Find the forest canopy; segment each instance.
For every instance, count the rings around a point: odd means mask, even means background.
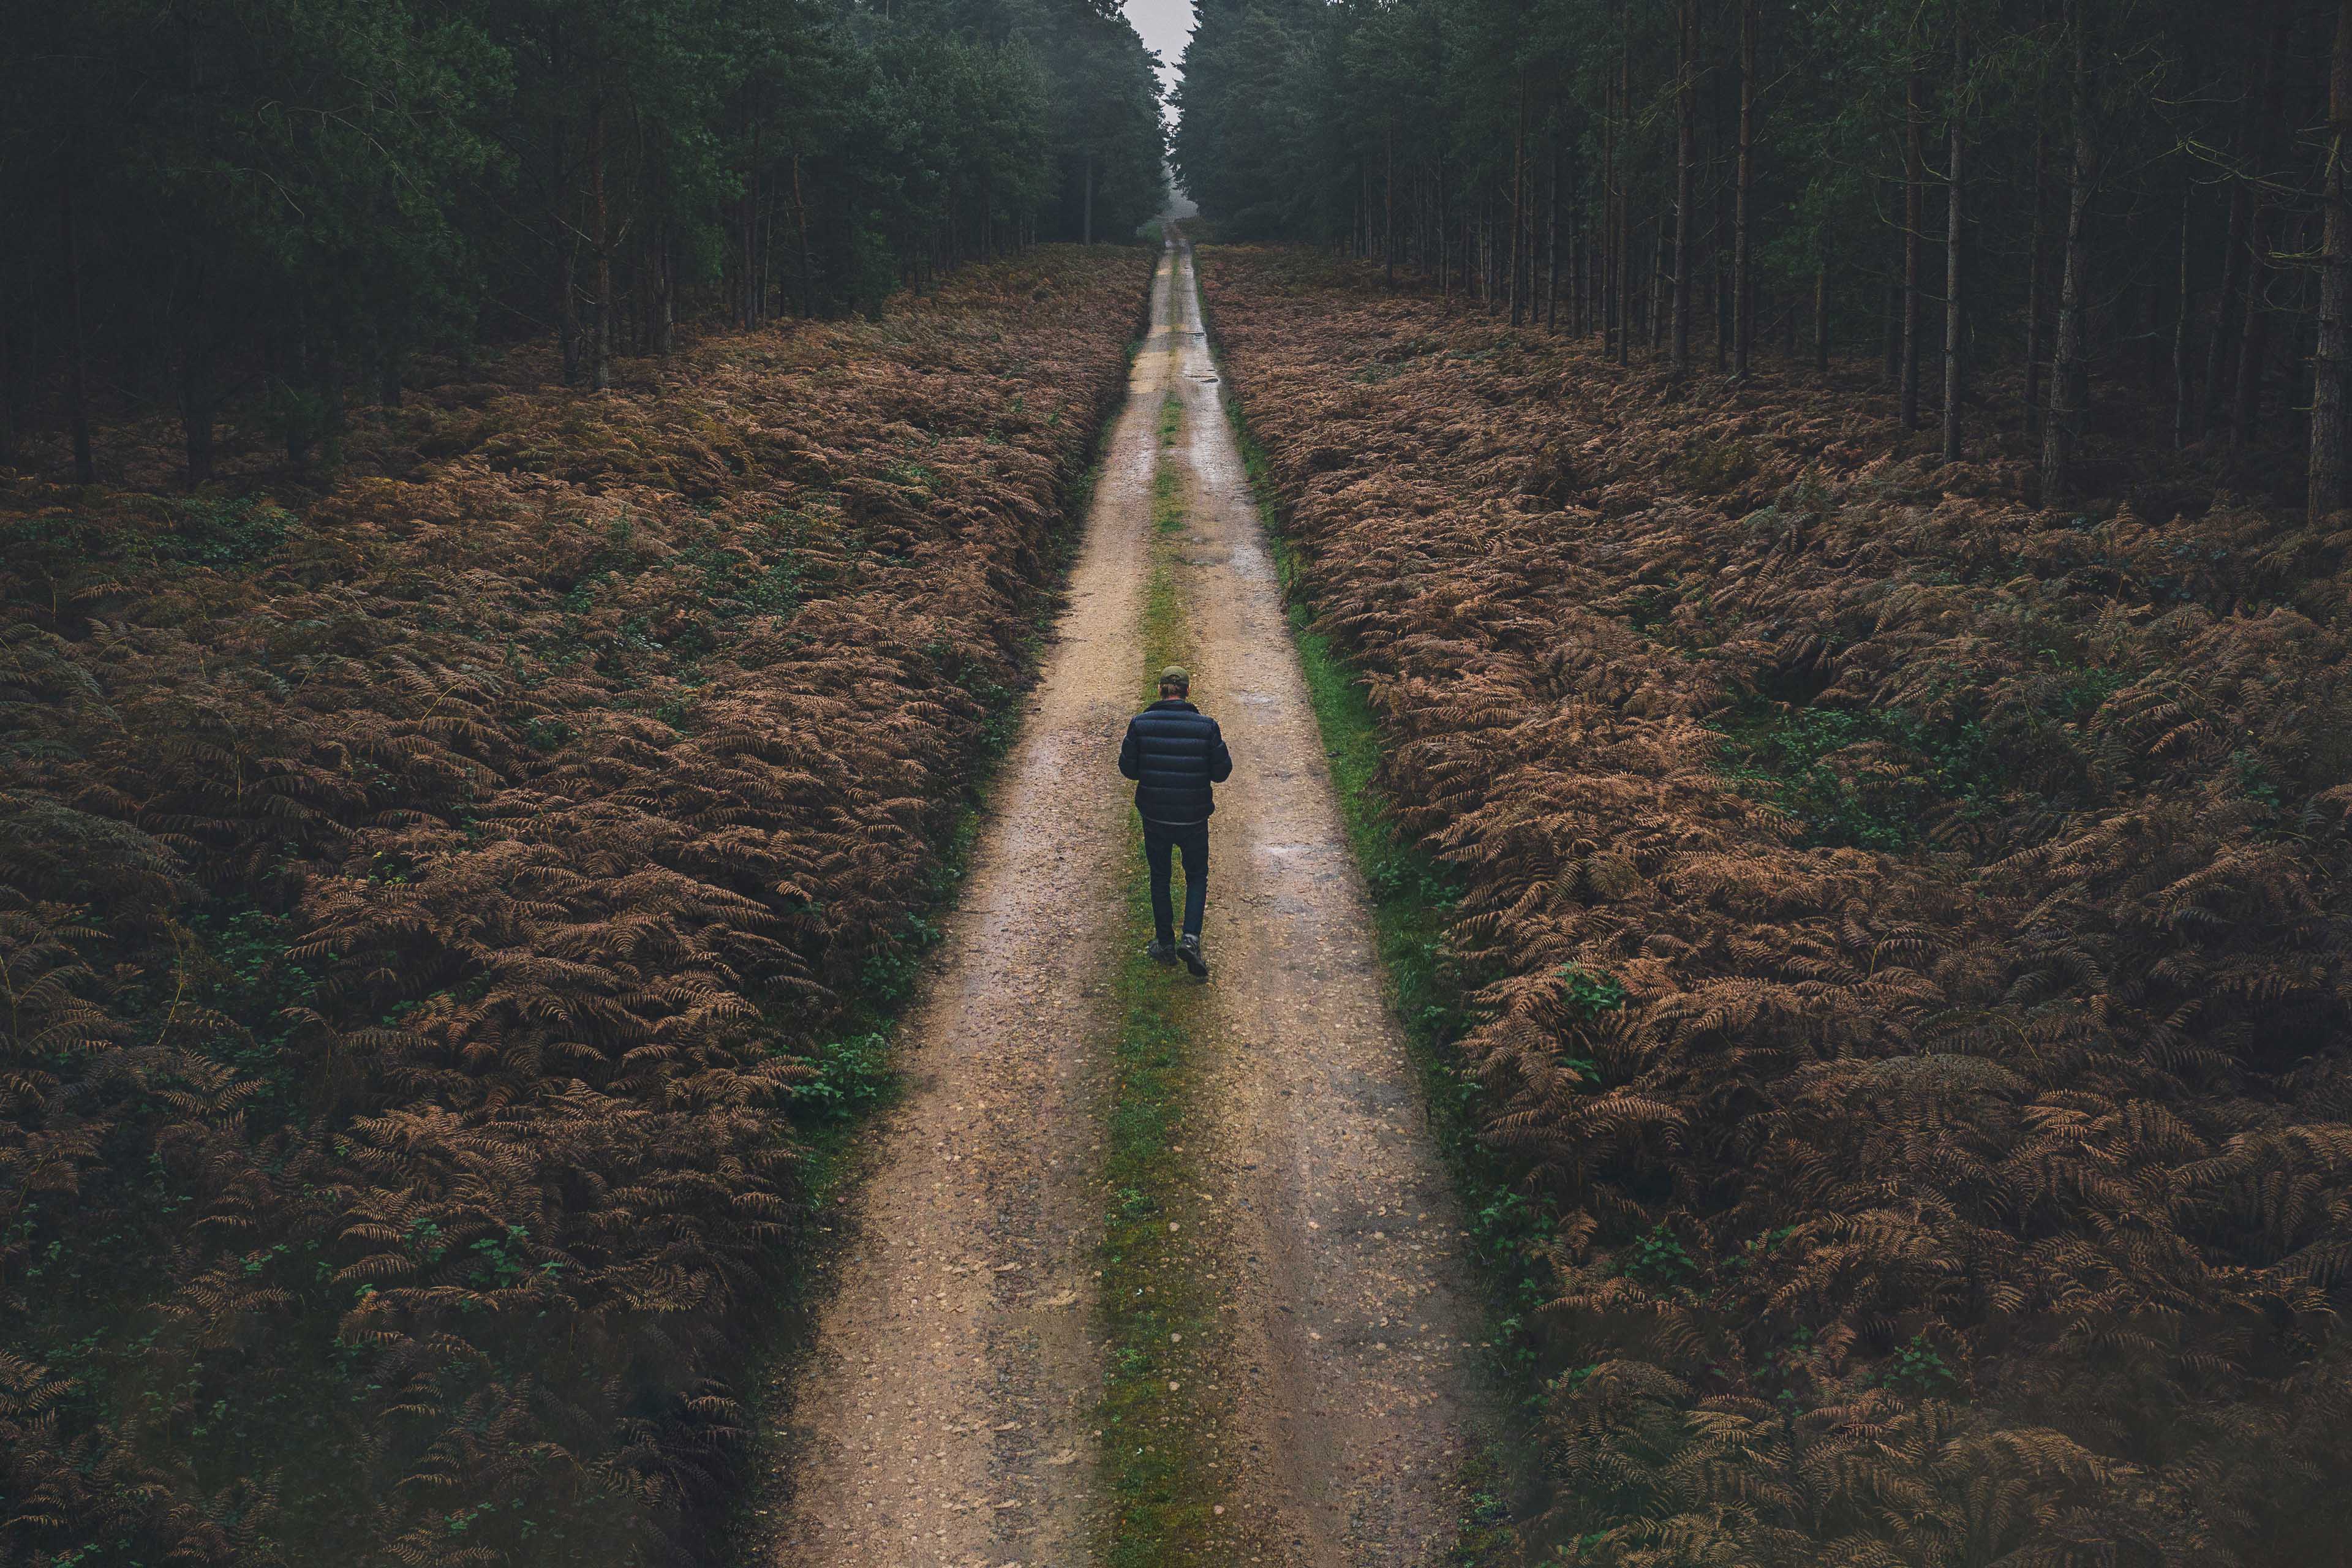
[[[0,464],[11,460],[28,425],[69,430],[81,478],[90,478],[89,421],[126,407],[172,407],[184,424],[191,483],[213,472],[215,425],[228,404],[261,402],[295,459],[334,441],[352,391],[394,403],[410,356],[541,334],[560,341],[567,380],[602,389],[615,353],[666,353],[680,313],[698,308],[751,326],[775,316],[872,311],[890,290],[1030,241],[1124,237],[1160,208],[1165,184],[1155,62],[1115,6],[1080,0],[247,0],[193,6],[159,0],[91,0],[17,10],[0,68],[0,208],[15,216],[0,254]]]

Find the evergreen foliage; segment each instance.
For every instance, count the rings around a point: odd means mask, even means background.
[[[541,333],[560,342],[568,381],[602,389],[618,354],[667,354],[677,321],[698,312],[740,322],[876,310],[886,293],[1036,240],[1123,237],[1160,207],[1163,180],[1154,61],[1115,8],[1072,0],[92,0],[17,9],[0,65],[0,465],[16,460],[28,431],[53,432],[86,479],[95,475],[89,427],[141,407],[171,406],[183,422],[188,480],[211,479],[224,408],[255,409],[297,463],[333,451],[353,395],[396,405],[410,357]]]
[[[1908,428],[1939,423],[1951,458],[1983,374],[2022,360],[2029,374],[2002,395],[2044,445],[2040,491],[2053,505],[2105,482],[2088,451],[2117,389],[2161,397],[2173,438],[2234,479],[2302,489],[2308,445],[2311,507],[2321,514],[2345,506],[2352,435],[2344,390],[2352,233],[2338,142],[2352,119],[2352,23],[2328,0],[1202,0],[1177,101],[1174,168],[1222,236],[1329,244],[1429,289],[1561,331],[1598,334],[1621,363],[1639,351],[1744,375],[1753,353],[1882,357]]]

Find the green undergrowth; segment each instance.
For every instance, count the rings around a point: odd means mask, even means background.
[[[1902,705],[1860,708],[1790,705],[1759,694],[1707,721],[1724,736],[1717,769],[1739,791],[1776,805],[1803,826],[1803,844],[1900,852],[1921,847],[1937,821],[1982,822],[2025,805],[2049,809],[2080,809],[2087,801],[2029,787],[2029,780],[2064,780],[2083,774],[2072,734],[2130,678],[2121,670],[2054,665],[2029,704],[2016,704],[1998,725],[1987,720],[1963,692],[1948,701],[1949,711],[1930,715]],[[2247,791],[2259,800],[2259,781]]]
[[[1115,970],[1114,996],[1120,1026],[1111,1055],[1104,1179],[1107,1202],[1100,1299],[1105,1343],[1105,1385],[1097,1412],[1105,1515],[1102,1561],[1110,1568],[1223,1563],[1205,1440],[1207,1383],[1217,1324],[1215,1290],[1197,1255],[1207,1238],[1192,1198],[1200,1184],[1181,1142],[1194,1087],[1199,987],[1179,970],[1153,963],[1141,952],[1153,931],[1139,827],[1133,830],[1127,859],[1123,956]],[[1140,628],[1147,672],[1186,657],[1189,647],[1182,597],[1169,559],[1166,537],[1183,526],[1181,478],[1164,458],[1181,432],[1181,406],[1171,396],[1160,407],[1160,459],[1154,481],[1155,542]]]
[[[1186,521],[1182,473],[1166,458],[1181,434],[1183,409],[1181,398],[1171,389],[1162,399],[1159,421],[1160,459],[1156,465],[1152,489],[1152,526],[1156,535],[1168,535],[1181,531]]]
[[[149,526],[130,528],[70,514],[39,513],[0,520],[0,546],[14,559],[54,580],[99,562],[139,567],[181,565],[236,573],[267,562],[279,549],[296,521],[292,514],[268,498],[225,498],[211,495],[127,497],[122,503],[142,516]]]
[[[1479,1138],[1488,1110],[1486,1088],[1460,1068],[1454,1044],[1475,1020],[1468,1000],[1481,978],[1448,942],[1459,890],[1444,868],[1402,830],[1380,781],[1381,745],[1377,717],[1342,648],[1315,627],[1296,549],[1283,531],[1265,453],[1251,435],[1238,397],[1224,399],[1281,582],[1291,629],[1353,851],[1372,899],[1375,939],[1391,1005],[1402,1021],[1431,1115],[1432,1129],[1461,1203],[1488,1310],[1487,1342],[1498,1383],[1511,1391],[1529,1391],[1501,1444],[1471,1458],[1454,1480],[1466,1499],[1457,1540],[1446,1562],[1457,1568],[1498,1568],[1519,1560],[1518,1536],[1511,1522],[1536,1491],[1536,1451],[1528,1436],[1549,1368],[1533,1320],[1553,1293],[1539,1251],[1555,1235],[1558,1217],[1522,1192],[1523,1167],[1494,1152]]]
[[[1916,846],[1930,809],[1941,802],[1956,803],[1966,816],[1990,816],[2006,786],[2004,771],[1982,726],[1973,721],[1933,723],[1903,708],[1832,709],[1753,702],[1708,721],[1726,737],[1719,771],[1744,793],[1768,801],[1804,825],[1807,843],[1897,852]],[[1898,773],[1861,776],[1839,761],[1866,752],[1897,754],[1914,765]]]
[[[1122,931],[1128,951],[1115,971],[1114,995],[1121,1026],[1112,1051],[1104,1179],[1107,1200],[1100,1299],[1105,1328],[1105,1384],[1098,1412],[1102,1490],[1108,1505],[1103,1558],[1108,1568],[1146,1568],[1220,1562],[1203,1431],[1206,1360],[1217,1330],[1214,1289],[1195,1259],[1202,1237],[1191,1195],[1197,1188],[1181,1142],[1192,1087],[1197,992],[1188,976],[1142,956],[1152,923],[1139,837],[1127,860],[1129,897]]]

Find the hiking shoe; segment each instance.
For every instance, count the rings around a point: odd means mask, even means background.
[[[1177,961],[1177,950],[1173,944],[1165,941],[1155,939],[1149,943],[1145,951],[1146,957],[1161,965],[1171,965]]]
[[[1197,935],[1186,934],[1181,940],[1175,951],[1193,977],[1205,979],[1210,972],[1202,952],[1200,939]]]

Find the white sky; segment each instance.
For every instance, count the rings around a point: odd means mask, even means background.
[[[1178,78],[1178,67],[1193,26],[1192,0],[1125,0],[1124,11],[1148,47],[1159,54],[1162,62],[1160,76],[1163,89],[1172,88]]]

